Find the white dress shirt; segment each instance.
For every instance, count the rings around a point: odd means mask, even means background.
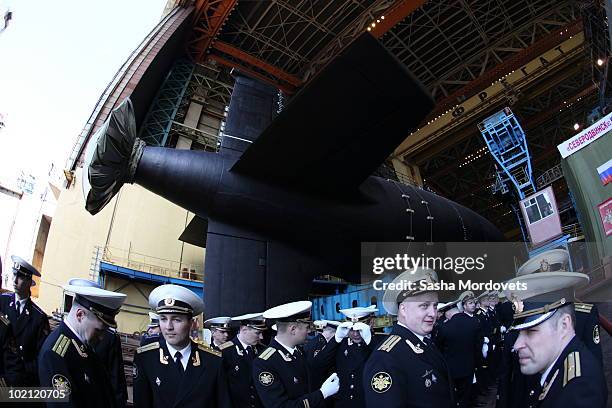
[[[166,345],[172,359],[175,360],[175,355],[178,350],[181,354],[181,363],[184,369],[186,370],[189,360],[191,352],[191,342],[189,342],[187,346],[183,349],[179,350],[175,348],[168,343],[166,341]]]

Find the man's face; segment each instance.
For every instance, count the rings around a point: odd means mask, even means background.
[[[148,334],[150,335],[154,335],[159,334],[161,330],[159,326],[155,326],[148,329]]]
[[[489,305],[490,307],[494,307],[498,302],[498,298],[497,296],[493,296],[489,298]]]
[[[180,314],[160,314],[160,327],[162,335],[167,343],[176,348],[184,348],[189,342],[189,334],[191,326],[191,319],[188,315]]]
[[[398,320],[416,334],[424,336],[430,334],[432,330],[436,319],[438,299],[438,294],[434,292],[429,292],[408,298],[399,305],[398,316]]]
[[[469,299],[471,300],[467,300],[464,304],[464,310],[469,313],[472,314],[474,313],[476,306],[475,300],[473,299]]]
[[[224,330],[214,329],[212,331],[212,337],[215,343],[219,345],[223,344],[223,343],[227,342],[228,338],[228,332]]]
[[[545,371],[546,369],[560,353],[561,337],[550,319],[534,327],[520,331],[519,335],[514,345],[514,349],[517,350],[521,372],[526,375],[531,375]]]
[[[240,340],[247,344],[252,346],[257,344],[263,340],[263,332],[260,330],[245,326],[240,329],[241,336],[240,334],[241,339]]]
[[[356,330],[350,329],[348,335],[351,340],[355,343],[361,343],[361,342],[363,339],[360,333],[360,331]]]
[[[30,296],[31,282],[32,282],[31,278],[28,278],[24,275],[13,271],[13,281],[14,291],[21,299],[26,298]]]
[[[487,308],[489,304],[488,303],[488,298],[486,297],[484,297],[480,299],[480,304],[481,308],[485,309]]]
[[[81,310],[82,314],[77,312],[77,318],[81,317],[79,321],[80,321],[83,327],[83,333],[86,341],[89,345],[94,346],[102,339],[106,330],[107,326],[96,316],[90,311]]]
[[[298,345],[305,343],[310,328],[309,324],[298,322],[290,326],[289,330],[294,340],[294,344]]]

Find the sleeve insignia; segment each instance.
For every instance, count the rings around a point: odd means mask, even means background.
[[[387,391],[391,388],[392,384],[392,378],[388,373],[384,372],[379,372],[374,374],[371,380],[371,384],[372,390],[378,393],[383,393]]]
[[[274,381],[274,377],[272,373],[268,372],[261,372],[258,377],[259,382],[264,386],[268,386],[272,385]]]
[[[564,366],[563,387],[565,387],[572,379],[577,378],[581,376],[581,370],[580,353],[576,351],[569,354],[564,361]]]
[[[219,346],[220,351],[225,349],[233,346],[235,344],[232,341],[228,341]]]
[[[60,374],[56,374],[52,377],[51,382],[51,384],[53,388],[59,390],[63,390],[68,394],[70,394],[71,390],[71,385],[69,381],[64,375]]]
[[[133,379],[136,379],[138,376],[138,369],[136,364],[134,362],[133,367]]]
[[[597,325],[595,325],[593,329],[593,341],[595,344],[599,344],[600,342],[600,337],[599,326]]]
[[[8,326],[10,324],[10,320],[4,315],[0,314],[0,323],[1,321],[4,325]]]
[[[137,353],[139,354],[147,351],[156,349],[160,347],[160,346],[159,342],[154,342],[137,348]]]

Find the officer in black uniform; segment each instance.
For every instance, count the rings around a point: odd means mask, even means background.
[[[6,293],[0,296],[0,312],[12,324],[12,332],[16,342],[17,355],[22,361],[24,369],[17,380],[18,385],[23,386],[36,387],[40,385],[38,377],[38,355],[42,345],[50,331],[48,316],[30,299],[31,288],[35,283],[31,276],[41,276],[39,272],[29,263],[17,256],[12,256],[14,293]]]
[[[212,338],[210,342],[210,346],[213,350],[220,351],[220,346],[225,343],[229,340],[230,327],[229,326],[231,319],[230,317],[216,317],[204,321],[204,327],[211,331]]]
[[[5,387],[18,384],[20,377],[24,371],[23,361],[18,356],[15,339],[12,332],[12,327],[9,320],[1,314],[0,316],[0,350],[3,350],[0,354],[0,387]]]
[[[182,286],[167,284],[156,288],[149,294],[149,304],[159,315],[162,334],[159,341],[138,348],[134,358],[133,382],[134,386],[134,407],[155,407],[162,408],[179,407],[202,407],[206,406],[222,408],[231,407],[226,378],[220,353],[206,346],[197,344],[189,336],[193,317],[202,313],[204,305],[201,299],[192,291]]]
[[[327,320],[317,320],[313,322],[316,331],[314,336],[306,342],[303,348],[305,353],[309,358],[313,358],[327,345],[328,341],[334,338],[336,330],[340,322]]]
[[[429,284],[437,282],[437,276],[434,270],[417,268],[398,275],[384,293],[383,304],[389,314],[398,316],[398,321],[393,327],[391,334],[371,355],[364,368],[363,384],[367,408],[392,407],[396,408],[425,407],[454,407],[453,390],[449,372],[443,357],[437,348],[427,336],[431,334],[436,318],[438,296],[436,292],[420,292],[418,282],[424,281]],[[412,288],[411,282],[417,284]]]
[[[539,375],[540,393],[528,398],[529,406],[545,408],[569,408],[592,407],[605,408],[607,401],[607,391],[605,379],[601,365],[575,333],[575,316],[574,305],[563,297],[551,296],[543,296],[541,301],[535,300],[526,301],[522,310],[514,315],[513,330],[518,330],[519,334],[514,347],[518,354],[521,373],[528,375]]]
[[[233,339],[220,346],[223,359],[223,363],[231,392],[232,403],[234,407],[245,407],[260,408],[262,405],[254,385],[252,373],[253,361],[266,348],[261,343],[266,326],[262,313],[253,313],[230,318],[232,322],[239,324],[239,331]]]
[[[492,384],[491,371],[489,370],[491,346],[492,346],[491,340],[493,333],[493,324],[489,313],[488,302],[488,290],[476,297],[477,306],[474,314],[479,322],[483,339],[483,356],[476,368],[476,384],[472,393],[474,398],[481,396],[486,395],[488,391],[488,387]]]
[[[331,374],[335,372],[335,351],[337,344],[333,339],[340,322],[325,320],[318,320],[313,322],[316,331],[315,336],[307,341],[303,347],[303,350],[309,366],[310,382],[313,387],[320,386]],[[333,398],[326,398],[324,406],[327,408],[332,408],[334,404]],[[322,353],[323,349],[327,352]]]
[[[340,324],[337,330],[333,341],[339,344],[335,353],[335,365],[340,383],[339,392],[333,397],[335,401],[334,408],[360,408],[365,407],[365,402],[363,388],[363,371],[365,364],[373,350],[380,342],[380,337],[387,338],[387,336],[373,336],[370,325],[373,314],[379,310],[374,306],[368,307],[355,307],[348,309],[341,309],[340,312],[346,317],[346,321]]]
[[[324,400],[338,392],[339,387],[337,374],[332,374],[320,387],[312,384],[310,380],[310,369],[305,354],[297,347],[305,342],[311,324],[310,317],[310,310],[313,304],[309,301],[299,301],[277,306],[264,312],[263,317],[267,320],[276,320],[277,333],[267,349],[263,351],[253,363],[253,379],[258,393],[264,407],[269,408],[287,408],[291,407],[320,408],[324,406]]]
[[[573,288],[588,283],[589,277],[581,273],[568,272],[567,267],[569,259],[569,253],[562,249],[554,249],[539,254],[527,261],[517,270],[517,277],[507,283],[524,280],[528,275],[533,286],[526,290],[506,291],[505,296],[510,302],[513,311],[520,311],[523,307],[523,302],[537,302],[544,296],[546,301],[554,297],[563,298],[568,302],[575,299]],[[518,337],[518,330],[508,332],[505,336],[501,364],[497,408],[522,408],[536,404],[529,399],[538,398],[542,390],[539,374],[528,375],[521,373],[517,352],[512,348]],[[575,326],[574,330],[576,335],[587,347],[600,363],[602,363],[597,312],[595,307],[589,304],[574,301]],[[552,286],[558,290],[554,294],[549,291]]]
[[[69,393],[70,403],[48,403],[47,407],[116,407],[117,402],[107,369],[93,348],[105,334],[107,327],[116,327],[115,317],[127,295],[90,286],[79,286],[79,280],[74,284],[65,285],[64,290],[75,294],[71,309],[62,323],[48,337],[41,348],[38,365],[41,386],[63,390]]]
[[[148,312],[150,321],[147,327],[147,331],[145,335],[143,335],[140,342],[140,346],[142,346],[159,341],[160,334],[159,317],[156,313]]]
[[[456,398],[458,407],[465,408],[469,406],[471,396],[472,384],[474,379],[476,366],[480,360],[483,341],[478,320],[473,315],[475,304],[473,291],[466,291],[461,294],[457,302],[457,312],[452,315],[450,319],[441,326],[435,340],[436,344],[443,355],[449,368],[454,385]]]

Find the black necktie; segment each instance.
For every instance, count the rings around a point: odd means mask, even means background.
[[[184,368],[181,361],[182,357],[182,355],[179,350],[175,354],[175,362],[176,364],[180,374],[183,374],[184,372]]]
[[[16,305],[16,309],[17,315],[18,316],[22,313],[20,313],[21,311],[21,306],[20,308],[21,303],[19,301],[15,301]]]

